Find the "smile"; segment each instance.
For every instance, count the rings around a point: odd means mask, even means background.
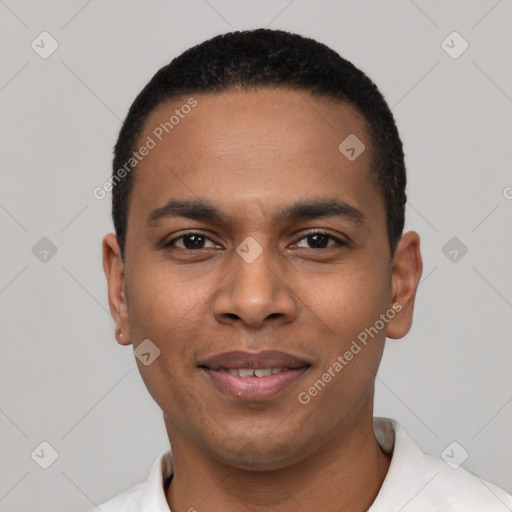
[[[267,400],[284,391],[290,387],[303,377],[310,367],[310,364],[297,368],[238,368],[222,369],[200,368],[208,377],[218,390],[229,396],[240,400],[251,401],[262,401]]]
[[[222,369],[221,367],[220,371],[226,371],[232,375],[238,376],[243,378],[254,377],[259,377],[257,378],[265,377],[279,373],[288,370],[288,368],[242,368],[234,369],[236,368]]]

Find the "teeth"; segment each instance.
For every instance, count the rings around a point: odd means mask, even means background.
[[[250,369],[243,368],[235,369],[231,368],[227,370],[230,374],[244,378],[255,377],[264,377],[277,374],[285,370],[282,368],[260,368],[256,369],[248,368]]]
[[[258,377],[262,377],[271,375],[271,369],[269,368],[265,368],[267,369],[256,369],[254,370],[254,374]]]

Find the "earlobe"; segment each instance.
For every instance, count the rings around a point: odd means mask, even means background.
[[[131,343],[131,338],[128,319],[128,313],[125,293],[124,289],[125,283],[125,279],[124,264],[122,260],[120,248],[115,234],[111,233],[105,236],[103,240],[103,267],[107,280],[109,305],[110,311],[115,323],[115,336],[119,344],[123,345],[127,345]]]
[[[418,233],[411,231],[404,234],[399,242],[392,261],[391,292],[391,304],[400,304],[401,308],[394,318],[388,323],[387,337],[397,339],[404,337],[411,328],[413,315],[415,297],[423,269],[422,260],[420,250],[420,239]]]

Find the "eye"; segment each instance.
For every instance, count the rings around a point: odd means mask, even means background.
[[[165,248],[171,248],[176,247],[183,250],[198,250],[216,247],[216,244],[207,236],[199,232],[193,232],[191,231],[171,240],[164,245]],[[297,244],[306,241],[306,244],[310,244],[310,246],[299,246],[300,248],[319,249],[324,249],[335,246],[347,246],[348,244],[342,240],[325,232],[319,230],[310,232],[301,238]],[[209,247],[204,246],[208,241],[213,245]]]
[[[204,243],[208,241],[212,242],[214,248],[215,244],[205,235],[201,233],[197,232],[189,232],[182,235],[171,240],[163,246],[167,248],[176,247],[180,249],[188,250],[201,249],[208,248],[204,247]],[[176,244],[177,241],[182,241],[181,246]]]
[[[307,235],[303,237],[298,241],[306,240],[306,243],[312,244],[314,247],[305,247],[303,246],[300,248],[326,249],[325,248],[336,246],[347,246],[347,243],[328,233],[321,231],[311,231]],[[329,241],[333,241],[335,243],[328,245]]]

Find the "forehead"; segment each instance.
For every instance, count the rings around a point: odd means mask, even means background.
[[[171,147],[174,141],[177,150],[183,141],[191,143],[190,137],[196,137],[195,144],[208,147],[220,158],[226,151],[231,155],[236,148],[243,155],[249,150],[276,148],[281,152],[286,149],[307,154],[312,149],[337,150],[339,144],[348,134],[355,134],[369,143],[365,120],[361,113],[349,103],[341,102],[326,96],[313,96],[310,92],[278,88],[261,88],[242,91],[188,95],[161,103],[148,116],[141,137],[152,136],[158,145]],[[243,138],[244,146],[235,144]]]
[[[361,204],[364,194],[378,195],[371,170],[371,145],[363,116],[351,105],[321,96],[314,96],[304,91],[263,88],[210,94],[193,94],[162,103],[149,115],[136,147],[146,144],[153,147],[136,167],[131,205],[141,213],[165,204],[171,197],[203,198],[228,204],[235,210],[246,213],[255,207],[261,214],[264,208],[296,200],[304,196],[337,195],[350,204]],[[352,145],[359,155],[353,160],[354,153],[346,152]]]

